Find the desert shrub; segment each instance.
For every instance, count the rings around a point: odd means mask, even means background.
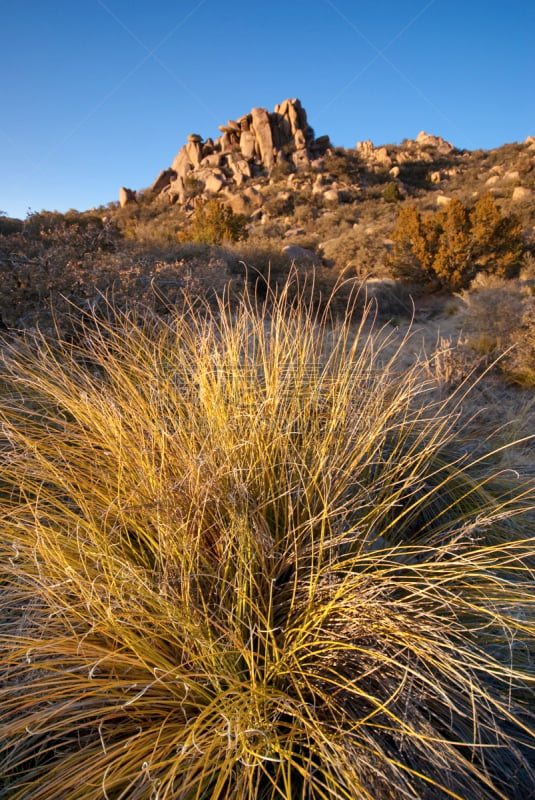
[[[390,203],[394,203],[398,202],[403,199],[398,183],[394,181],[390,181],[385,187],[382,191],[382,196],[385,201]]]
[[[272,195],[264,204],[264,209],[270,216],[285,216],[293,213],[294,209],[294,197],[292,192],[286,191]]]
[[[512,348],[505,361],[504,368],[509,377],[522,386],[535,387],[535,298],[531,295],[524,300],[520,318],[510,338]]]
[[[321,252],[327,262],[332,264],[336,271],[347,276],[353,276],[361,280],[371,277],[384,277],[388,275],[385,265],[387,251],[380,237],[373,233],[369,234],[357,228],[352,228],[340,235],[321,243]]]
[[[289,160],[284,159],[280,160],[271,168],[270,175],[271,180],[276,181],[281,181],[288,177],[291,174],[295,172],[295,168]],[[291,152],[286,154],[291,156]]]
[[[375,335],[345,323],[335,328],[299,302],[288,305],[288,288],[260,308],[246,297],[237,313],[194,304],[168,322],[117,314],[107,322],[88,317],[76,347],[35,335],[2,351],[0,413],[2,422],[1,651],[3,679],[0,697],[1,795],[11,800],[228,799],[311,798],[446,800],[527,799],[534,786],[533,759],[533,539],[529,519],[514,519],[533,499],[519,476],[492,475],[462,440],[461,397],[448,405],[431,403],[419,368],[398,372]]]
[[[487,193],[478,200],[470,213],[470,230],[473,241],[472,248],[472,260],[477,270],[490,272],[506,278],[517,277],[522,260],[523,252],[522,227],[514,215],[502,214],[493,197]]]
[[[291,260],[283,251],[283,240],[278,241],[265,237],[256,236],[233,248],[234,256],[234,271],[238,272],[241,268],[242,274],[248,271],[251,281],[255,281],[255,276],[260,276],[264,278],[271,274],[273,280],[281,284],[285,283],[291,268]]]
[[[382,319],[395,320],[399,318],[410,318],[414,313],[414,305],[412,297],[407,287],[400,282],[390,279],[371,278],[363,283],[363,289],[366,297],[371,303],[377,316]]]
[[[468,212],[460,200],[452,198],[445,210],[439,213],[437,221],[438,225],[438,240],[432,263],[432,268],[442,286],[457,292],[466,287],[474,276],[475,272],[472,249],[473,243]]]
[[[342,148],[334,148],[326,153],[322,159],[322,171],[328,173],[338,180],[345,182],[349,184],[358,183],[362,172],[362,163],[358,154],[353,150],[346,150]]]
[[[509,280],[480,273],[472,283],[469,291],[463,293],[462,297],[466,305],[463,324],[467,337],[466,343],[467,347],[487,357],[487,360],[499,359],[496,366],[503,375],[517,383],[526,386],[535,386],[535,304],[530,280]]]
[[[204,188],[203,182],[198,179],[193,175],[186,175],[184,182],[185,196],[190,199],[197,197],[203,192]]]
[[[461,294],[467,307],[464,317],[463,327],[469,339],[470,346],[482,353],[497,355],[507,349],[511,344],[523,312],[524,296],[520,284],[516,281],[511,281],[492,275],[479,274],[471,284],[470,290]]]
[[[400,171],[399,178],[405,186],[417,189],[427,189],[429,185],[430,162],[426,160],[409,160],[400,164]]]
[[[470,210],[457,198],[452,198],[445,210],[423,216],[412,204],[403,207],[400,211],[395,229],[392,235],[395,245],[389,263],[394,276],[411,283],[419,282],[431,285],[437,281],[442,288],[454,291],[465,290],[478,272],[485,272],[508,278],[516,277],[520,270],[524,249],[521,226],[514,216],[502,213],[491,195],[485,193]]]
[[[394,247],[387,260],[388,265],[392,273],[393,277],[409,284],[428,286],[436,283],[436,278],[433,268],[433,264],[436,252],[438,239],[435,226],[429,224],[428,219],[421,215],[414,204],[409,204],[401,207],[393,235]]]
[[[0,237],[0,274],[2,282],[2,291],[0,295],[0,317],[5,327],[24,326],[26,318],[33,324],[41,309],[49,307],[51,300],[62,297],[82,302],[97,288],[104,289],[110,278],[110,270],[102,265],[102,261],[113,261],[121,239],[113,222],[104,222],[99,216],[90,214],[82,215],[72,211],[64,215],[54,212],[40,212],[25,219],[22,232]]]
[[[440,336],[430,356],[425,363],[425,368],[428,374],[437,385],[438,392],[450,393],[462,385],[475,378],[476,374],[484,372],[487,366],[486,359],[473,348],[466,346],[465,340],[456,342]]]
[[[19,219],[6,217],[1,211],[0,213],[0,236],[8,236],[12,234],[21,233],[23,229],[23,221]]]
[[[228,205],[215,197],[196,205],[191,222],[179,236],[180,241],[202,242],[210,244],[220,244],[224,242],[236,242],[247,238],[247,218],[243,215],[234,213]]]
[[[123,212],[127,209],[132,209],[126,219],[122,218],[120,224],[122,233],[125,238],[141,248],[153,247],[168,248],[176,244],[182,231],[187,227],[189,220],[185,211],[179,205],[163,207],[156,202],[146,214],[143,208],[129,207],[120,210]]]
[[[217,249],[201,243],[163,244],[158,236],[143,242],[120,239],[112,223],[110,232],[104,227],[90,228],[81,233],[72,225],[39,235],[38,230],[32,239],[25,233],[0,238],[0,277],[3,283],[0,298],[0,328],[23,329],[36,326],[52,329],[59,326],[64,332],[71,327],[71,318],[78,308],[96,308],[106,303],[106,297],[113,297],[114,304],[123,309],[137,305],[147,306],[167,314],[167,305],[173,305],[186,287],[206,298],[223,292],[231,277],[226,259]]]

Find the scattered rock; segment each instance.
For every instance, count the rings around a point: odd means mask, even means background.
[[[259,151],[261,160],[268,170],[272,169],[274,162],[274,151],[273,138],[268,111],[263,108],[255,108],[251,110],[252,122],[252,129],[254,133]]]
[[[302,228],[290,228],[284,232],[284,238],[290,238],[302,235],[305,235],[306,231]]]
[[[186,194],[184,182],[183,178],[181,176],[177,176],[169,185],[164,191],[167,195],[172,203],[179,202],[184,202],[186,198]]]
[[[358,141],[356,144],[356,148],[360,156],[365,160],[369,160],[373,158],[374,148],[373,142],[370,140],[366,140],[364,141]]]
[[[392,159],[389,157],[388,152],[386,147],[380,147],[374,150],[374,161],[380,165],[388,168],[392,166]]]
[[[312,186],[312,195],[319,195],[324,193],[325,189],[329,184],[328,178],[324,175],[320,173],[316,177]]]
[[[524,187],[518,186],[514,188],[511,199],[515,202],[520,202],[531,199],[533,193],[531,189]]]
[[[292,162],[297,171],[306,170],[310,165],[310,161],[307,149],[306,148],[302,148],[295,151],[291,156]]]
[[[234,213],[241,214],[248,216],[253,212],[261,208],[264,202],[264,197],[260,191],[251,185],[239,193],[226,192],[226,197],[231,208]]]
[[[323,199],[330,203],[334,203],[338,204],[342,199],[341,194],[337,189],[331,188],[323,192]]]
[[[244,158],[249,161],[254,159],[257,152],[257,142],[254,133],[249,129],[243,131],[240,137],[240,149]]]
[[[202,183],[206,191],[212,194],[218,193],[227,183],[226,177],[223,172],[218,169],[206,168],[202,169],[202,168],[190,173],[191,176]]]
[[[438,195],[436,199],[436,203],[437,207],[443,207],[447,206],[451,202],[452,198],[444,195]]]
[[[200,167],[218,167],[221,165],[222,157],[219,153],[213,153],[215,154],[210,154],[203,157],[200,163]]]
[[[234,152],[227,155],[226,161],[231,170],[235,180],[239,186],[245,178],[250,178],[252,175],[251,167],[247,159],[240,154]]]

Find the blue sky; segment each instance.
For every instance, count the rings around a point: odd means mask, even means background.
[[[264,3],[253,0],[151,0],[0,0],[0,210],[23,218],[29,210],[83,210],[117,199],[121,184],[136,189],[145,187],[168,165],[191,131],[215,137],[218,126],[256,106],[272,108],[287,97],[300,97],[317,135],[328,133],[336,146],[353,147],[359,139],[372,139],[376,145],[415,137],[421,129],[444,137],[462,149],[491,148],[535,134],[535,4],[530,0],[276,0]]]

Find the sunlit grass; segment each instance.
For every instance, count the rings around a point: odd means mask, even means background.
[[[533,527],[524,511],[533,505],[532,487],[513,473],[489,475],[479,447],[463,439],[462,396],[437,403],[421,368],[400,373],[365,321],[357,331],[348,321],[334,327],[298,302],[289,307],[284,293],[260,309],[246,298],[235,314],[194,306],[166,323],[120,316],[106,323],[89,320],[77,343],[49,343],[40,335],[5,351],[2,369],[2,589],[0,721],[0,797],[24,800],[351,798],[523,798],[533,797],[535,731],[533,717]]]

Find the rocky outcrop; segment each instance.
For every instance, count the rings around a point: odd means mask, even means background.
[[[136,193],[135,191],[125,187],[121,187],[119,191],[119,203],[121,208],[131,204],[135,204],[137,202]]]
[[[187,143],[177,153],[170,168],[162,170],[151,186],[152,194],[167,196],[171,202],[185,203],[192,193],[188,191],[188,183],[197,187],[201,194],[209,195],[221,193],[224,189],[227,196],[236,196],[236,206],[257,206],[258,200],[239,190],[249,179],[262,175],[270,175],[274,168],[281,165],[288,170],[298,172],[310,166],[311,161],[323,155],[330,145],[329,136],[323,136],[316,140],[313,129],[308,124],[306,112],[298,99],[287,99],[270,112],[263,108],[254,108],[247,114],[218,127],[221,136],[205,140],[198,134],[189,134]]]
[[[459,169],[456,165],[448,170],[448,160],[463,156],[453,145],[442,138],[421,131],[415,139],[406,139],[399,145],[375,146],[371,140],[357,141],[356,150],[350,156],[351,168],[343,172],[342,147],[333,150],[328,136],[316,137],[308,122],[306,112],[298,99],[287,99],[271,111],[259,106],[234,120],[230,119],[219,127],[217,137],[204,139],[198,132],[190,134],[169,167],[161,171],[150,188],[151,194],[169,202],[179,204],[192,212],[198,200],[218,195],[236,212],[254,219],[277,213],[266,207],[270,204],[280,208],[292,207],[291,197],[285,204],[282,191],[270,188],[286,176],[287,186],[291,191],[313,196],[319,208],[331,209],[341,203],[353,202],[356,196],[377,181],[393,180],[403,189],[404,180],[410,183],[412,164],[418,172],[417,182],[423,179],[440,191],[435,201],[439,206],[447,203],[447,178]],[[136,202],[135,192],[122,188],[120,198],[121,206]],[[499,180],[518,184],[518,172],[511,171],[509,176],[501,174]],[[534,146],[533,137],[527,137],[526,150]],[[427,162],[429,167],[422,179],[422,168]],[[278,192],[278,202],[271,203]]]
[[[260,108],[254,108],[251,113],[251,130],[255,137],[260,160],[269,171],[274,166],[274,148],[272,130],[269,115],[266,109]]]
[[[158,194],[168,187],[172,181],[176,179],[177,173],[172,169],[167,169],[161,171],[151,186],[150,191],[155,194]]]
[[[455,149],[453,145],[445,140],[441,137],[428,134],[424,131],[421,131],[416,138],[416,143],[421,147],[430,147],[436,149],[437,152],[444,155],[451,153]]]
[[[390,168],[392,165],[392,159],[389,155],[386,146],[375,147],[371,140],[357,142],[356,148],[359,155],[363,162],[371,166]]]

